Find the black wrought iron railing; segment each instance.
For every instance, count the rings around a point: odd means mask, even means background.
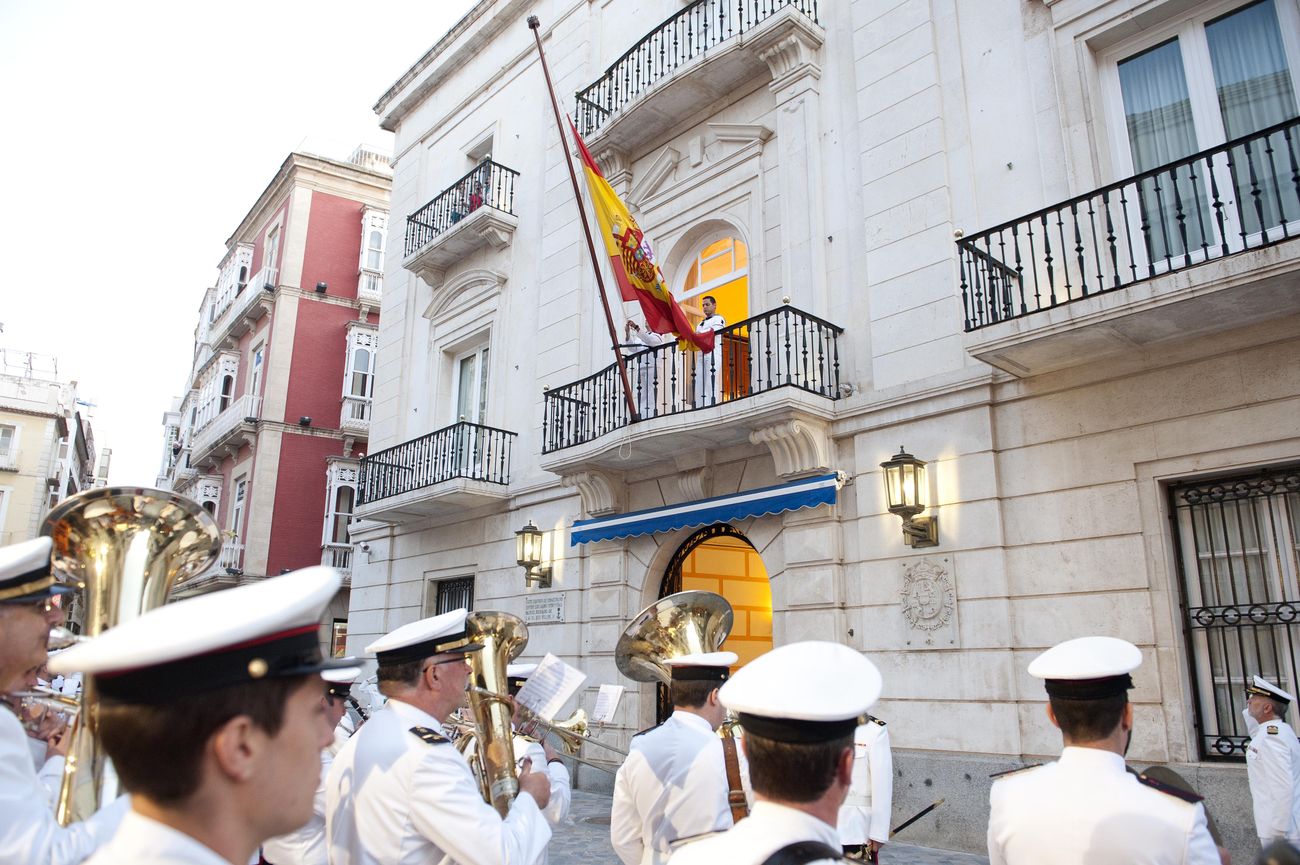
[[[681,351],[675,341],[653,348],[625,346],[627,369],[639,420],[703,409],[784,387],[794,387],[836,400],[840,394],[840,362],[838,340],[844,329],[791,306],[783,306],[718,331],[713,352]],[[632,422],[616,363],[582,380],[545,391],[543,452],[551,452],[594,440]]]
[[[1245,686],[1258,674],[1293,692],[1300,679],[1300,599],[1291,576],[1300,565],[1300,467],[1261,470],[1246,476],[1171,485],[1168,492],[1174,524],[1183,628],[1193,700],[1193,714],[1202,760],[1244,760],[1250,732],[1240,711],[1245,708]]]
[[[1275,244],[1300,234],[1300,117],[1283,122],[958,241],[961,291],[967,332],[1131,285],[1226,256]]]
[[[363,457],[360,462],[359,483],[359,500],[364,504],[459,478],[502,484],[509,484],[512,448],[516,433],[463,421],[398,445]]]
[[[503,212],[513,214],[515,183],[519,173],[486,158],[466,174],[417,211],[406,218],[405,255],[409,256],[418,251],[439,235],[448,230],[472,213],[483,207],[490,207]]]
[[[609,117],[656,82],[674,73],[680,66],[704,54],[711,48],[749,30],[786,7],[792,7],[817,22],[817,0],[696,0],[652,30],[613,63],[601,78],[576,94],[577,125],[583,136],[597,131]]]

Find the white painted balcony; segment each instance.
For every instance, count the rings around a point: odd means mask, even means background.
[[[244,550],[244,545],[233,538],[224,540],[218,560],[218,568],[228,573],[242,573],[242,565]]]
[[[351,565],[353,553],[353,546],[349,543],[327,543],[322,546],[321,564],[339,570],[344,576],[344,586],[350,586]]]
[[[229,407],[222,411],[210,422],[196,431],[191,448],[191,464],[196,466],[207,465],[215,469],[226,456],[234,456],[240,447],[251,442],[255,438],[261,410],[261,396],[247,394],[233,402]]]
[[[277,284],[278,272],[276,268],[265,267],[260,270],[241,288],[236,293],[208,330],[209,340],[213,345],[229,344],[252,328],[260,319],[271,311],[273,300],[273,293]]]
[[[372,304],[377,307],[382,300],[383,280],[382,272],[369,270],[364,268],[360,271],[358,285],[358,300],[365,304]]]
[[[364,434],[368,433],[371,410],[371,398],[344,395],[342,399],[340,418],[340,429],[347,432]]]

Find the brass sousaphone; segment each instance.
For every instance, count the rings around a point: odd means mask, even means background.
[[[221,546],[220,533],[212,517],[195,502],[168,491],[135,487],[105,487],[88,490],[62,501],[47,515],[41,531],[53,539],[53,570],[65,579],[82,586],[84,617],[82,635],[90,638],[164,604],[173,584],[205,572],[218,558]],[[105,772],[106,757],[93,733],[96,690],[93,676],[87,676],[83,684],[82,707],[73,728],[55,815],[62,825],[87,818],[117,792],[111,774]]]
[[[615,659],[617,667],[622,674],[635,681],[669,684],[672,676],[665,660],[683,655],[718,651],[730,632],[733,624],[733,612],[730,603],[719,594],[706,591],[693,590],[675,593],[659,600],[642,610],[625,629],[616,646]]]

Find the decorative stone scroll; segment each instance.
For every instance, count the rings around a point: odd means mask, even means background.
[[[945,557],[940,559],[934,558],[913,559],[902,563],[903,577],[900,592],[902,613],[907,625],[906,645],[915,649],[959,647],[959,632],[957,616],[957,598],[951,560]]]

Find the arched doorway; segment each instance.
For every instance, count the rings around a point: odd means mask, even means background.
[[[670,560],[660,587],[659,598],[687,589],[717,592],[731,603],[734,616],[733,628],[724,648],[740,656],[732,672],[772,648],[772,603],[767,571],[758,552],[743,534],[731,526],[719,524],[698,531],[684,542]],[[667,687],[659,685],[656,722],[661,722],[672,712]]]

